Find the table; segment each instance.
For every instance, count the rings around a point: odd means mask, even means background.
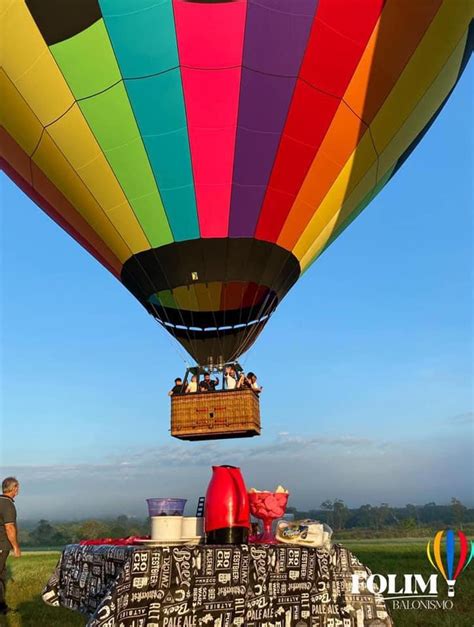
[[[340,545],[334,545],[330,551],[299,546],[278,545],[222,546],[91,546],[69,545],[64,549],[58,564],[43,593],[45,603],[77,610],[89,616],[88,627],[364,627],[392,627],[382,596],[368,593],[350,594],[352,573],[364,575],[369,571],[349,550]]]

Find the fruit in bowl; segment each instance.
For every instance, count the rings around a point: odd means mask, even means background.
[[[256,517],[263,518],[269,517],[273,519],[282,517],[285,512],[288,499],[288,493],[258,492],[249,493],[249,498],[251,513]]]
[[[272,530],[272,524],[274,520],[280,518],[285,514],[289,493],[282,486],[278,486],[275,492],[265,491],[258,491],[253,488],[248,492],[250,511],[253,516],[262,520],[263,524],[263,532],[256,539],[256,543],[275,544],[276,540]]]

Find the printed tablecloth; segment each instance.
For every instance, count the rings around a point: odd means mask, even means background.
[[[351,574],[366,575],[368,571],[349,550],[337,544],[329,551],[298,546],[277,545],[223,546],[163,546],[158,547],[69,545],[64,550],[59,562],[44,591],[43,598],[46,603],[77,610],[89,616],[88,627],[366,627],[393,626],[382,597],[365,592],[358,594],[351,594]]]

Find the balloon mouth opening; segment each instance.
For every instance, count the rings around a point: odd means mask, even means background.
[[[222,332],[243,329],[266,322],[275,309],[278,303],[278,296],[274,291],[264,286],[259,286],[253,283],[233,283],[229,284],[216,282],[207,286],[198,283],[196,290],[191,287],[180,287],[173,290],[163,291],[152,295],[148,300],[145,306],[148,311],[159,323],[168,328],[207,333],[218,331]]]
[[[211,333],[217,331],[228,331],[244,329],[254,325],[263,323],[267,321],[271,314],[266,314],[259,319],[253,320],[246,323],[241,323],[231,326],[221,326],[217,327],[213,326],[203,328],[199,327],[176,324],[163,320],[157,316],[154,316],[157,321],[163,324],[164,327],[180,330],[186,330],[196,332]]]

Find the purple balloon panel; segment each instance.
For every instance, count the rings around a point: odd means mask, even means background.
[[[318,0],[260,0],[256,2],[248,1],[239,105],[239,112],[235,154],[229,232],[229,237],[250,237],[254,234],[266,188],[269,179],[288,112],[298,73],[301,64]]]

